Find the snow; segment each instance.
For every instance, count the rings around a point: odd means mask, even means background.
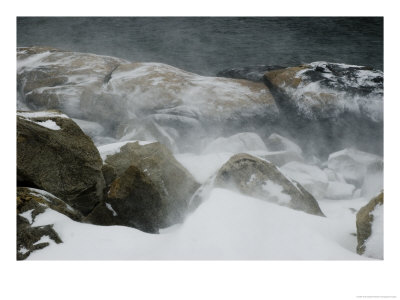
[[[142,146],[149,144],[154,143],[154,141],[145,141],[131,140],[127,140],[129,141],[118,142],[104,145],[97,147],[101,157],[104,161],[106,160],[107,156],[112,155],[119,153],[122,147],[129,143],[133,143],[137,142]]]
[[[177,161],[183,165],[193,176],[198,183],[204,183],[219,170],[220,167],[228,161],[233,154],[228,152],[222,153],[213,153],[201,155],[190,153],[183,153],[174,155]]]
[[[105,204],[107,208],[108,209],[112,212],[113,216],[117,216],[118,215],[112,207],[110,203],[105,203]]]
[[[383,230],[383,211],[384,213],[383,205],[377,205],[371,213],[373,216],[373,221],[371,227],[371,234],[369,238],[365,242],[365,250],[364,255],[368,257],[379,259],[383,259],[384,254],[383,245],[384,245],[383,238],[384,234]]]
[[[70,118],[66,115],[55,111],[33,111],[31,112],[17,112],[17,116],[30,119],[39,118],[52,118],[56,117],[63,118]]]
[[[362,198],[356,202],[340,201],[340,206],[332,205],[331,201],[325,202],[322,208],[327,218],[315,216],[260,200],[227,190],[215,188],[211,192],[209,198],[181,224],[162,230],[160,234],[148,234],[135,229],[121,226],[98,226],[76,222],[50,209],[36,218],[34,226],[54,224],[54,228],[63,240],[63,244],[53,244],[41,250],[33,252],[28,259],[35,260],[87,260],[110,259],[124,260],[131,259],[173,259],[217,259],[221,260],[246,259],[322,260],[327,259],[354,260],[367,259],[369,258],[355,254],[356,238],[350,234],[355,232],[355,215],[351,213],[347,206],[359,208],[366,202]]]
[[[287,205],[291,202],[291,197],[288,195],[282,192],[283,191],[283,187],[276,183],[272,181],[268,180],[269,181],[264,182],[262,186],[262,188],[268,195],[268,197],[269,201],[276,202],[281,205]]]
[[[28,221],[31,225],[33,220],[32,216],[32,212],[35,210],[33,209],[26,211],[23,213],[18,214],[22,217],[23,217],[28,220]]]
[[[38,241],[33,244],[34,245],[36,245],[42,243],[47,243],[51,244],[55,242],[47,235],[43,235]]]
[[[45,120],[47,121],[38,122],[34,122],[37,124],[46,128],[53,130],[59,130],[62,128],[58,126],[54,121],[50,120]]]
[[[24,247],[21,248],[17,251],[22,254],[25,254],[29,252],[29,250]]]

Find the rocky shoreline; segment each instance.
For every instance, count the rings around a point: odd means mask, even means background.
[[[35,217],[47,211],[56,211],[77,222],[105,226],[125,226],[156,234],[161,230],[182,222],[207,199],[209,190],[222,188],[319,217],[326,217],[318,202],[322,199],[340,200],[361,197],[371,199],[383,190],[383,72],[363,67],[320,62],[289,68],[274,67],[220,72],[218,77],[204,77],[163,64],[153,63],[132,63],[117,58],[65,51],[46,47],[17,48],[18,69],[17,74],[17,259],[21,260],[53,243],[62,243],[62,236],[54,230],[53,224],[34,226]],[[224,154],[227,158],[208,173],[207,180],[200,180],[180,158],[185,153],[192,153],[195,160]],[[376,206],[371,204],[368,212],[360,211],[357,215],[358,254],[364,254],[374,218],[367,218]]]

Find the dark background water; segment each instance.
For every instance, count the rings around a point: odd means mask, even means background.
[[[370,66],[383,70],[383,18],[315,17],[246,17],[226,17],[220,18],[210,17],[198,18],[186,17],[182,18],[162,17],[132,17],[126,18],[106,17],[18,17],[17,22],[17,46],[45,45],[73,51],[88,52],[119,57],[134,61],[142,61],[163,62],[186,70],[205,75],[215,75],[218,71],[228,68],[256,65],[275,65],[290,66],[320,60]]]

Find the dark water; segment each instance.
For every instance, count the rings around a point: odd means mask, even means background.
[[[125,18],[105,18],[91,17],[79,18],[19,17],[17,21],[17,46],[46,45],[68,50],[108,55],[124,58],[133,61],[150,61],[166,63],[190,71],[205,75],[215,75],[218,71],[228,68],[256,65],[275,65],[290,66],[319,60],[369,66],[383,70],[383,18],[321,18],[317,17],[303,18],[292,17],[288,18],[279,17],[251,18],[152,18],[139,17]]]

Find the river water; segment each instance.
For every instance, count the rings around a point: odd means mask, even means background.
[[[211,76],[224,69],[258,65],[273,65],[290,66],[315,61],[326,61],[371,66],[383,71],[383,18],[315,17],[225,17],[221,18],[211,17],[123,17],[18,17],[17,22],[17,46],[45,45],[73,51],[87,52],[124,58],[132,61],[149,62],[163,62],[191,72]]]

